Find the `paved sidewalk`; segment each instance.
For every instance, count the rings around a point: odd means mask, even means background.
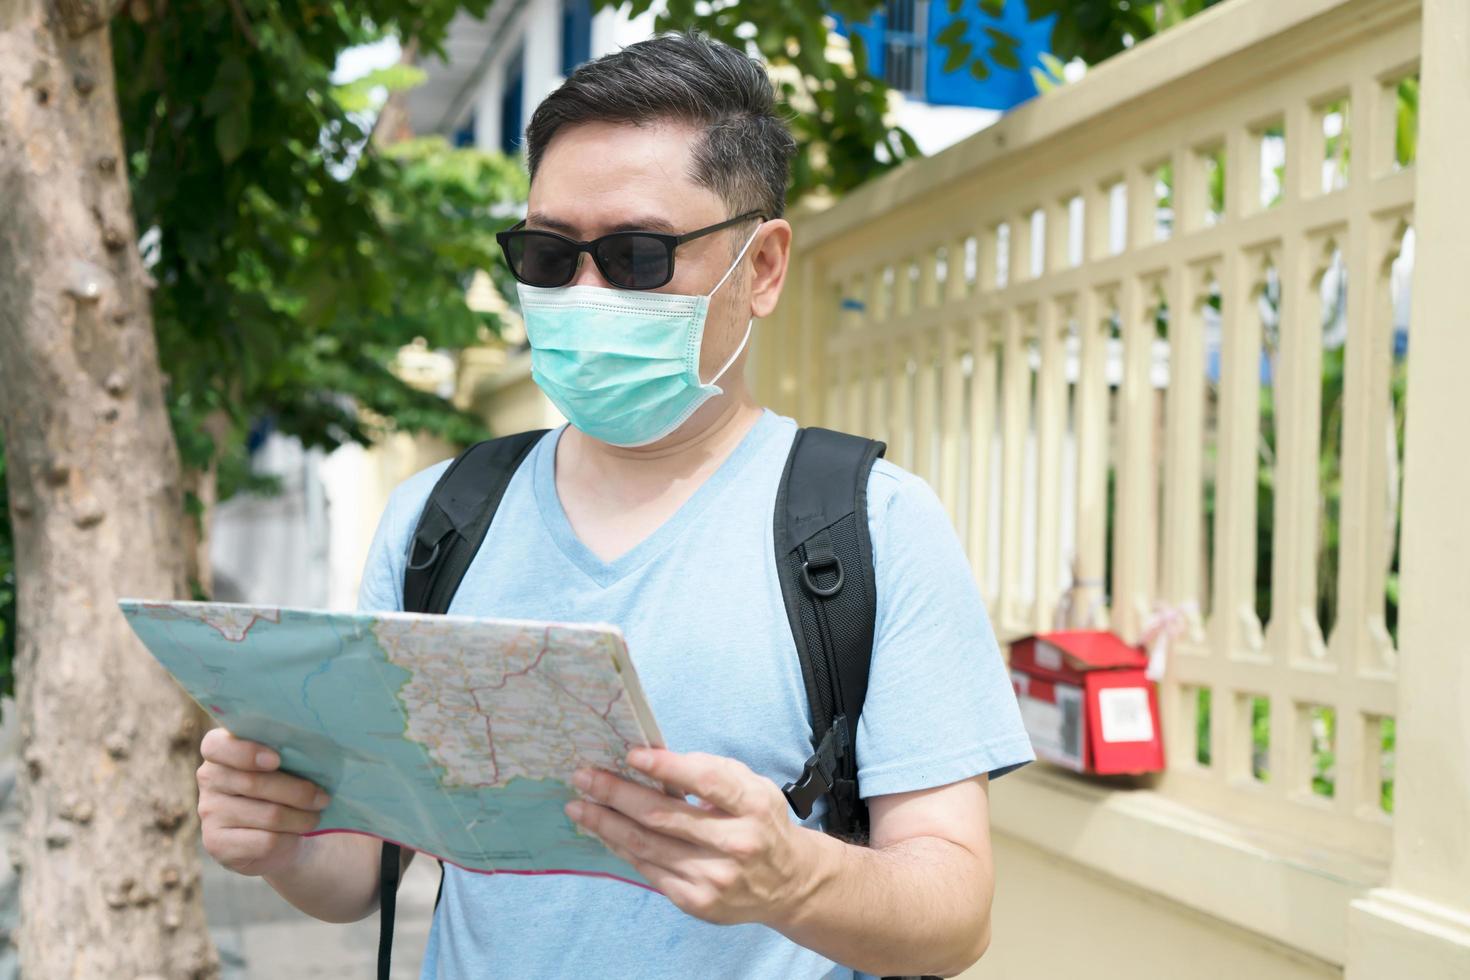
[[[240,876],[219,866],[204,854],[204,900],[212,934],[222,961],[222,980],[368,980],[375,976],[378,921],[376,914],[360,922],[345,925],[320,922],[295,909],[259,878]],[[419,975],[439,879],[437,862],[418,855],[407,872],[399,890],[392,975],[395,980],[416,980]]]

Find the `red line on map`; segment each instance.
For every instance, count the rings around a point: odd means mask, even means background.
[[[536,668],[549,650],[549,627],[544,633],[541,649],[533,661],[523,669],[506,673],[498,684],[486,687],[485,690],[495,690],[502,689],[511,677],[527,675]]]
[[[489,716],[482,708],[474,689],[470,689],[471,696],[475,703],[477,711],[484,719],[492,766],[492,780],[488,783],[475,784],[482,787],[496,785],[499,781],[499,774],[498,761],[495,749],[495,742]]]
[[[610,701],[607,708],[600,712],[594,707],[578,698],[569,691],[565,687],[547,676],[546,681],[561,690],[567,697],[599,717],[618,739],[622,741],[625,749],[632,749],[633,743],[620,732],[607,716],[611,709],[612,704],[616,702],[621,692]]]
[[[484,720],[492,765],[492,780],[487,783],[470,784],[481,788],[496,785],[500,777],[492,726],[489,715],[485,711],[479,701],[475,688],[471,687],[469,691],[477,711]],[[502,690],[512,676],[524,676],[536,668],[549,650],[549,627],[544,630],[542,646],[533,661],[523,669],[504,674],[498,684],[485,686],[484,690]]]
[[[505,673],[497,684],[468,689],[478,712],[484,720],[492,765],[492,781],[467,785],[483,788],[498,784],[500,776],[491,721],[478,699],[477,690],[502,690],[511,677],[525,677],[538,666],[550,650],[550,626],[543,630],[543,644],[532,662],[522,669]],[[558,689],[570,699],[600,718],[627,750],[633,747],[634,743],[618,730],[609,717],[612,707],[624,693],[620,688],[601,711],[578,698],[562,685],[549,676],[544,676],[545,681]]]

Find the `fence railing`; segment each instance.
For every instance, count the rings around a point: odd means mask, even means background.
[[[1104,622],[1134,641],[1163,604],[1185,621],[1160,689],[1168,759],[1161,792],[1318,843],[1386,861],[1390,845],[1398,501],[1414,195],[1413,155],[1420,10],[1415,0],[1232,0],[1146,43],[937,157],[904,168],[819,213],[796,216],[796,250],[781,311],[761,328],[750,374],[761,399],[804,422],[866,433],[888,441],[890,458],[928,478],[950,510],[1003,638],[1053,626],[1065,594],[1068,618]]]

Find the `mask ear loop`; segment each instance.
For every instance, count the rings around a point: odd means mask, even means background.
[[[745,348],[752,333],[754,317],[748,321],[747,329],[741,342],[735,351],[711,380],[704,384],[715,385],[719,380],[733,364]]]
[[[764,222],[760,222],[752,233],[733,262],[722,277],[706,296],[707,299],[712,297],[724,284],[738,267]]]
[[[738,267],[764,222],[760,223],[752,233],[732,264],[712,290],[706,295],[707,299],[712,297]],[[754,317],[748,321],[746,332],[739,346],[712,379],[704,384],[715,385],[740,355],[747,344],[753,328]]]

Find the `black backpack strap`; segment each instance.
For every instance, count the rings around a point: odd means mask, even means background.
[[[378,954],[378,980],[389,980],[393,931],[396,911],[396,896],[401,870],[401,849],[399,845],[384,842],[381,850],[380,869],[380,924]]]
[[[856,725],[865,699],[874,635],[877,600],[867,508],[867,481],[873,465],[886,449],[881,442],[819,428],[799,429],[786,463],[775,506],[774,544],[779,579],[807,690],[814,751],[797,780],[783,787],[788,800],[799,817],[808,818],[816,801],[826,795],[830,803],[826,829],[833,834],[861,839],[866,836],[867,814],[858,792],[855,745]]]
[[[505,491],[518,466],[546,430],[537,430],[485,441],[466,449],[443,473],[433,489],[423,509],[410,545],[404,582],[403,609],[408,612],[445,613],[459,583],[481,545]]]
[[[429,495],[409,546],[403,589],[403,611],[445,614],[463,577],[480,548],[509,483],[524,458],[547,430],[537,430],[479,442],[461,453],[442,474]],[[401,863],[401,846],[384,841],[381,851],[380,876],[380,929],[378,955],[378,980],[389,980],[393,931]],[[443,868],[441,863],[440,895],[443,887]]]
[[[863,843],[868,833],[867,809],[858,792],[855,730],[865,699],[875,633],[877,599],[873,553],[868,522],[867,485],[872,466],[887,448],[882,442],[819,428],[799,429],[782,476],[775,508],[775,552],[782,593],[802,667],[812,717],[814,750],[798,779],[782,788],[792,808],[804,820],[822,795],[830,797],[826,831]],[[887,977],[883,980],[939,980],[935,977]]]

